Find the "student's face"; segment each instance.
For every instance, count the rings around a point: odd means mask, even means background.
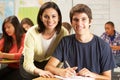
[[[113,26],[109,24],[105,24],[105,30],[108,35],[113,35],[114,33],[114,27],[111,27]]]
[[[56,10],[52,8],[49,8],[45,10],[42,15],[41,19],[47,30],[48,29],[53,29],[57,26],[59,19],[59,18],[58,14]]]
[[[22,28],[23,27],[27,32],[28,30],[31,26],[30,25],[26,23],[27,24],[23,24]]]
[[[5,23],[4,27],[5,31],[9,36],[13,36],[15,32],[15,28],[14,27],[11,23],[7,22],[8,23]]]
[[[80,35],[85,34],[88,32],[89,32],[89,26],[91,23],[86,13],[75,13],[72,18],[72,22],[71,23],[76,33],[76,34]]]

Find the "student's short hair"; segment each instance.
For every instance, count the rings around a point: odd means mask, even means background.
[[[26,28],[23,28],[24,23],[25,24],[27,24],[31,27],[35,25],[34,24],[30,18],[23,18],[21,22],[21,26],[24,32],[26,33],[28,31],[24,29]]]
[[[67,22],[63,22],[62,25],[63,26],[67,29],[70,34],[72,28],[71,24],[70,24]]]
[[[83,4],[79,4],[75,5],[71,10],[70,13],[69,17],[70,15],[70,21],[72,22],[73,15],[76,13],[86,13],[90,21],[92,18],[92,11],[91,10],[87,5]]]
[[[21,26],[23,26],[23,24],[27,24],[31,26],[35,25],[34,24],[30,18],[23,18],[21,22]]]
[[[106,24],[104,25],[109,24],[114,28],[114,23],[111,21],[109,21],[105,23]]]

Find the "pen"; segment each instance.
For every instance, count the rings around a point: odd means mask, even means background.
[[[70,66],[68,62],[67,63],[67,59],[65,62],[68,67],[70,68]],[[76,73],[74,70],[74,74],[73,77],[75,77]]]
[[[68,62],[66,61],[65,60],[66,65],[70,68],[70,66]]]

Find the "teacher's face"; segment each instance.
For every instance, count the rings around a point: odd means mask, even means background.
[[[59,19],[59,18],[58,14],[56,10],[52,8],[47,8],[49,9],[46,9],[43,13],[41,17],[41,19],[47,30],[48,29],[53,29],[57,26]]]

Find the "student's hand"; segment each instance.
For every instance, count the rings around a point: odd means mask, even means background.
[[[80,70],[77,74],[78,76],[82,76],[91,77],[95,78],[96,74],[90,71],[86,68],[84,68]]]
[[[76,75],[75,69],[76,71],[77,67],[69,68],[69,67],[65,69],[62,69],[62,71],[60,71],[60,76],[65,77],[72,77]]]
[[[120,50],[120,46],[109,46],[113,49],[111,50]]]
[[[0,58],[2,59],[3,58],[3,54],[0,50]]]
[[[54,76],[51,72],[43,70],[41,70],[39,74],[40,77],[53,78]]]

